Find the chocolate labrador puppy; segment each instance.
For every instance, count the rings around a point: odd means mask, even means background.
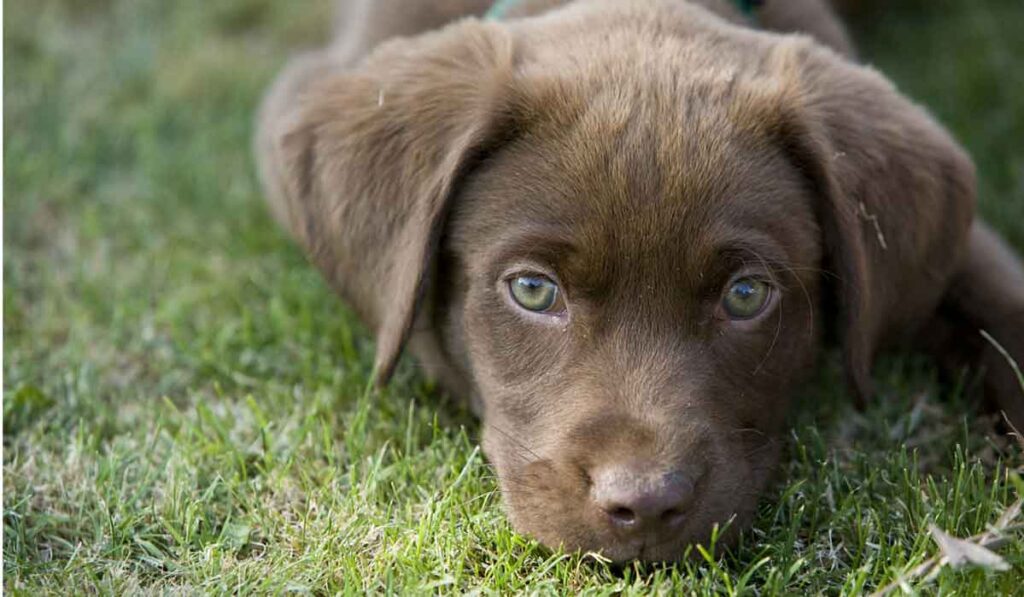
[[[733,536],[751,516],[775,463],[791,395],[831,337],[841,346],[853,396],[871,395],[870,365],[880,349],[920,337],[955,343],[959,355],[986,367],[989,390],[1014,423],[1024,428],[1024,397],[1008,364],[977,332],[983,328],[1024,362],[1024,273],[1016,259],[985,225],[974,220],[975,177],[971,160],[944,129],[876,72],[852,62],[848,39],[824,0],[774,0],[761,6],[728,0],[523,0],[492,8],[491,0],[343,2],[340,32],[334,45],[295,59],[270,90],[259,117],[257,153],[270,206],[328,280],[377,336],[376,375],[386,382],[404,345],[447,390],[472,401],[483,420],[483,446],[499,477],[508,513],[516,528],[552,546],[602,551],[613,560],[672,560],[728,520]]]

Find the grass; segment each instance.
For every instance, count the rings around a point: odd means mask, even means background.
[[[615,570],[582,555],[553,554],[513,532],[502,514],[493,476],[475,443],[478,426],[464,409],[445,400],[405,362],[388,391],[366,392],[373,349],[366,333],[267,217],[248,154],[252,115],[259,94],[292,50],[324,40],[331,3],[322,0],[304,5],[268,0],[42,0],[5,4],[4,220],[3,553],[4,588],[12,594],[178,592],[532,592],[752,594],[859,594],[899,579],[936,552],[929,523],[961,538],[984,531],[1020,494],[1020,450],[966,403],[962,385],[938,384],[933,368],[913,356],[889,360],[877,372],[881,396],[863,415],[854,412],[838,390],[840,375],[828,360],[802,399],[778,482],[763,500],[757,521],[736,549],[704,562]],[[1017,57],[1024,53],[1024,5],[1015,0],[907,2],[855,27],[865,56],[936,113],[968,147],[980,168],[982,210],[1019,249],[1024,249],[1024,76]],[[944,594],[1018,593],[1024,564],[1024,542],[1018,539],[1001,550],[1012,572],[944,569],[928,586]],[[906,590],[921,590],[925,580],[907,579]]]

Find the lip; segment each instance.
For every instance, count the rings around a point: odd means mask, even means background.
[[[643,561],[658,561],[662,562],[667,561],[674,561],[669,559],[663,559],[659,558],[654,560],[650,559],[649,554],[659,550],[672,544],[679,544],[679,539],[678,538],[668,541],[656,542],[652,544],[643,544],[634,558]],[[686,549],[681,547],[679,555],[682,556]],[[645,558],[645,551],[647,555]]]
[[[682,533],[674,538],[649,543],[643,540],[637,540],[627,543],[619,548],[624,548],[625,555],[618,555],[611,558],[613,562],[618,565],[627,564],[634,561],[649,562],[669,562],[676,561],[682,557],[685,552],[685,547],[680,540]],[[670,557],[650,558],[650,554],[673,546],[679,546],[678,552],[678,556],[674,558]]]

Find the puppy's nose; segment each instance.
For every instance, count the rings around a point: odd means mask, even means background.
[[[613,525],[622,529],[640,529],[663,528],[667,530],[680,526],[685,518],[685,512],[693,497],[694,485],[688,476],[681,472],[657,473],[648,473],[633,464],[601,468],[593,474],[592,499]]]

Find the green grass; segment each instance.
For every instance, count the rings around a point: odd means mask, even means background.
[[[940,385],[931,366],[912,357],[887,361],[877,372],[882,397],[864,414],[856,414],[837,391],[840,375],[828,360],[801,402],[779,478],[739,547],[709,562],[611,569],[587,556],[553,554],[513,532],[502,514],[493,475],[475,444],[478,426],[464,409],[445,400],[406,362],[388,391],[366,393],[373,351],[368,336],[270,220],[255,181],[248,147],[257,97],[291,51],[324,41],[330,2],[298,3],[263,0],[49,0],[5,3],[4,232],[3,544],[4,586],[12,594],[155,591],[212,592],[508,592],[855,594],[889,583],[935,553],[928,523],[961,537],[984,531],[1021,492],[1011,471],[1020,465],[1020,450],[994,431],[991,418],[972,414],[959,388]],[[1024,245],[1024,90],[1022,2],[907,2],[856,28],[865,56],[938,115],[969,148],[980,167],[982,210],[1021,249]],[[1013,571],[945,570],[929,586],[943,593],[978,594],[1021,591],[1024,543],[1019,539],[1001,550]]]

